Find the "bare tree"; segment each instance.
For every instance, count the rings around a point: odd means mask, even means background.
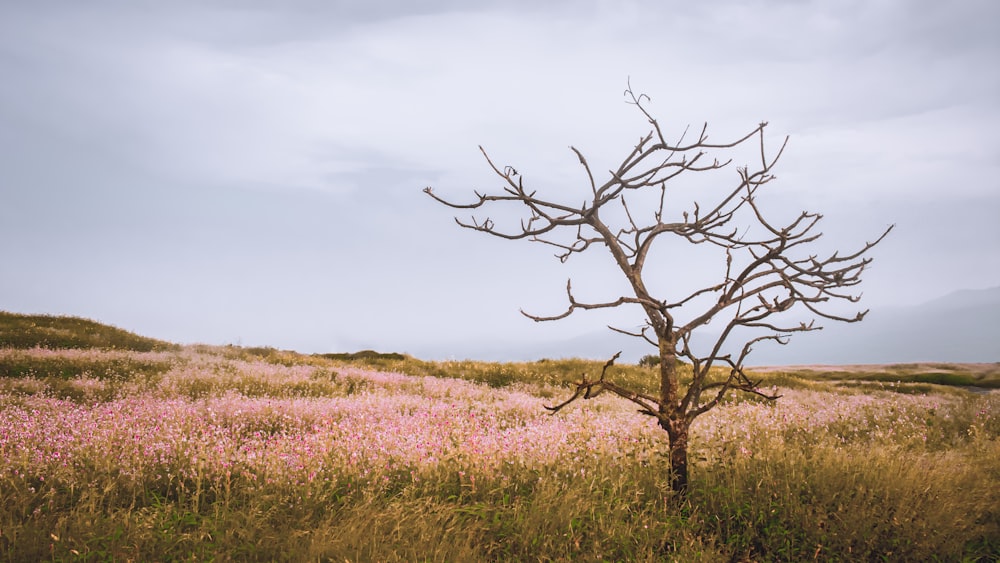
[[[582,152],[570,146],[586,175],[587,184],[582,205],[542,198],[512,166],[498,167],[481,146],[480,150],[504,187],[496,194],[474,192],[477,200],[463,205],[441,198],[428,187],[423,191],[440,203],[462,210],[512,204],[525,215],[512,229],[500,228],[494,218],[456,220],[460,226],[505,239],[525,239],[554,246],[561,261],[593,248],[606,248],[629,283],[630,293],[604,302],[582,302],[574,296],[572,285],[567,281],[568,307],[560,314],[545,317],[521,312],[537,322],[564,319],[576,311],[638,306],[645,312],[645,324],[637,330],[610,329],[644,339],[659,351],[659,391],[656,395],[617,385],[606,374],[621,352],[608,361],[597,380],[590,380],[584,375],[569,399],[548,409],[555,413],[582,397],[586,400],[606,390],[638,405],[640,413],[653,417],[668,435],[672,489],[683,496],[688,486],[687,448],[692,421],[716,406],[732,390],[774,399],[779,397],[766,391],[744,371],[744,363],[754,344],[768,339],[785,345],[790,334],[822,328],[813,322],[793,322],[786,312],[807,309],[811,317],[846,322],[860,322],[867,311],[843,315],[831,303],[856,303],[861,296],[851,293],[871,259],[865,255],[890,232],[892,225],[875,240],[846,255],[835,252],[823,257],[803,251],[823,235],[815,229],[822,215],[805,211],[777,224],[759,205],[758,191],[775,178],[772,172],[788,141],[787,136],[773,157],[766,154],[764,122],[740,138],[725,143],[709,143],[706,123],[694,141],[686,141],[687,129],[675,143],[667,140],[657,120],[647,111],[648,95],[636,95],[629,86],[625,99],[647,119],[652,128],[600,185]],[[651,282],[671,288],[671,280],[648,280],[643,271],[655,243],[669,238],[716,249],[720,262],[718,283],[667,298],[650,290]],[[758,165],[737,168],[732,186],[719,191],[711,205],[679,204],[672,199],[680,176],[723,169],[733,160],[713,158],[710,153],[733,151],[745,145],[753,149]],[[692,342],[692,332],[722,318],[721,331],[711,344],[700,348]],[[677,359],[689,361],[694,375],[682,378]],[[739,353],[726,352],[730,338],[743,338]],[[677,264],[675,276],[683,276],[683,264]]]

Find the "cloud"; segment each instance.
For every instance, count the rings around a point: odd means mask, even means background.
[[[569,146],[580,148],[598,175],[618,164],[650,125],[621,95],[627,84],[653,97],[649,107],[671,137],[708,121],[711,140],[732,139],[769,120],[768,147],[775,148],[792,135],[767,201],[778,213],[825,212],[829,245],[851,247],[895,221],[900,226],[879,250],[867,294],[874,300],[926,300],[963,286],[996,286],[998,233],[990,214],[999,208],[1000,74],[994,69],[1000,42],[993,28],[1000,11],[992,2],[727,2],[717,3],[591,2],[272,2],[193,1],[141,3],[107,2],[7,3],[0,14],[0,241],[4,262],[24,274],[0,281],[5,307],[94,315],[138,330],[170,325],[180,339],[254,338],[256,343],[333,341],[396,349],[418,341],[551,334],[518,316],[519,307],[543,313],[560,312],[567,276],[584,296],[599,298],[622,290],[600,255],[561,266],[539,245],[505,243],[458,229],[446,210],[419,193],[425,185],[455,200],[499,186],[476,146],[483,145],[499,166],[514,165],[534,189],[574,203],[586,189],[585,176]],[[664,279],[690,285],[713,266],[688,255],[664,260]],[[729,184],[735,171],[693,181],[690,189]],[[564,323],[569,334],[601,323],[597,315]],[[75,284],[58,277],[66,267],[77,273]],[[734,166],[757,158],[752,150],[738,155]],[[201,319],[184,329],[183,316]]]

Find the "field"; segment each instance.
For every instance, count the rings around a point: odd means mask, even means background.
[[[391,354],[307,356],[265,348],[175,346],[95,327],[56,330],[37,319],[14,330],[9,314],[0,324],[0,561],[494,561],[996,561],[1000,554],[1000,408],[998,366],[920,366],[763,370],[760,375],[784,395],[776,403],[735,398],[694,422],[690,497],[682,503],[671,495],[664,469],[664,434],[624,402],[604,395],[551,416],[543,409],[566,395],[569,380],[600,369],[601,362],[546,360],[530,363],[426,362]],[[655,378],[649,368],[626,365],[613,367],[608,376],[635,381]]]

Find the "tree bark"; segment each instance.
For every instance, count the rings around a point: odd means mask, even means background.
[[[679,384],[677,373],[677,358],[675,350],[675,342],[667,338],[662,337],[658,338],[660,362],[660,404],[661,414],[669,415],[669,409],[676,408],[678,404]]]
[[[669,459],[671,475],[670,479],[671,489],[681,497],[686,495],[688,484],[688,470],[687,453],[690,422],[685,413],[680,407],[679,396],[679,379],[677,371],[677,359],[675,349],[676,342],[669,337],[660,336],[659,341],[660,363],[660,401],[659,424],[669,435]]]
[[[687,455],[689,430],[689,422],[685,420],[672,420],[661,424],[667,432],[670,440],[669,449],[669,458],[671,474],[670,481],[671,489],[682,498],[686,495],[688,487],[688,459]]]

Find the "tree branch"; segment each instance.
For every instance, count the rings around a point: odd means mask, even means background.
[[[755,344],[770,340],[784,345],[793,333],[819,330],[814,318],[846,322],[860,322],[867,310],[846,316],[831,305],[858,302],[860,295],[853,292],[871,261],[868,253],[894,229],[890,225],[878,238],[843,256],[836,252],[822,258],[805,250],[823,236],[817,229],[823,215],[804,211],[788,220],[769,215],[760,197],[775,178],[773,171],[789,143],[788,136],[770,156],[765,141],[766,120],[733,141],[709,142],[707,122],[698,131],[685,127],[677,139],[669,142],[661,125],[648,110],[649,96],[634,91],[629,83],[624,93],[626,103],[636,107],[650,127],[600,184],[582,151],[569,147],[586,174],[586,186],[565,201],[552,200],[525,186],[525,178],[512,166],[498,166],[481,146],[480,150],[501,186],[492,192],[475,192],[472,201],[458,204],[436,195],[429,186],[424,191],[437,202],[452,208],[475,212],[513,206],[523,213],[513,227],[496,225],[493,217],[454,220],[462,227],[509,240],[528,240],[557,248],[560,261],[594,248],[606,248],[630,286],[631,294],[603,302],[583,303],[574,297],[570,280],[566,285],[568,304],[563,313],[546,317],[520,312],[536,322],[564,319],[577,311],[638,305],[646,316],[646,325],[638,332],[609,327],[613,331],[643,339],[657,348],[660,358],[659,395],[654,397],[629,390],[605,379],[619,352],[606,364],[595,382],[582,375],[569,399],[548,409],[554,413],[582,397],[586,400],[606,391],[637,404],[640,413],[654,416],[671,437],[671,448],[686,448],[687,428],[696,417],[718,405],[729,391],[744,392],[774,400],[779,394],[765,392],[742,369]],[[720,281],[666,299],[648,289],[644,268],[653,248],[666,239],[724,251]],[[681,219],[666,216],[673,207],[668,188],[689,175],[725,169],[732,163],[731,150],[745,144],[759,154],[751,154],[752,165],[737,166],[731,181],[714,199],[701,198],[691,208],[677,206]],[[714,342],[695,350],[691,334],[719,318],[724,328]],[[753,331],[735,357],[729,352],[728,339],[744,329]],[[692,362],[692,380],[685,388],[678,373],[676,358],[686,358]],[[786,320],[793,309],[805,310],[816,316],[808,322]],[[722,381],[709,380],[713,369],[729,369]],[[666,290],[677,287],[672,277],[656,287]],[[677,262],[671,272],[682,272],[688,265]],[[645,211],[637,204],[646,203],[651,208]]]

